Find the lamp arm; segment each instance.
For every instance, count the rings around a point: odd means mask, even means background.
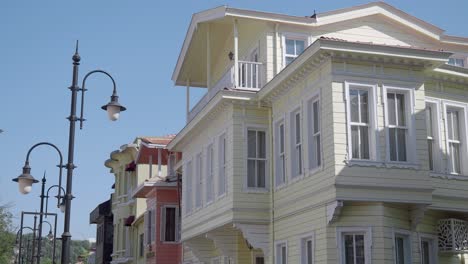
[[[48,224],[50,228],[50,232],[52,232],[52,227],[51,223],[47,221],[43,221],[42,223],[47,223]]]
[[[58,152],[59,156],[59,165],[56,166],[59,167],[59,182],[58,186],[60,187],[58,191],[58,196],[61,196],[61,190],[63,190],[62,185],[62,170],[64,166],[63,163],[63,156],[59,148],[55,145],[51,143],[47,142],[41,142],[34,145],[28,150],[25,163],[25,167],[29,167],[29,158],[32,151],[33,150],[37,147],[40,146],[45,145],[49,146],[53,148]]]
[[[18,243],[18,237],[21,232],[21,236],[22,234],[22,230],[24,229],[28,229],[32,231],[32,232],[36,232],[30,227],[24,226],[26,227],[22,227],[24,228],[18,230],[16,234],[16,243]]]
[[[57,188],[61,190],[65,195],[65,192],[64,188],[59,185],[53,185],[49,187],[46,193],[46,197],[45,195],[46,201],[46,207],[45,211],[46,215],[45,216],[47,217],[48,208],[48,204],[49,192],[52,188]],[[61,194],[60,196],[60,192],[59,190],[59,195],[57,195],[57,209],[60,205],[60,198],[62,198]]]
[[[83,126],[83,122],[86,120],[83,118],[84,112],[84,105],[85,91],[86,91],[85,87],[85,83],[88,77],[91,75],[95,73],[100,73],[104,74],[110,78],[113,84],[113,95],[114,97],[117,93],[116,89],[116,85],[115,81],[111,75],[107,72],[103,70],[93,70],[86,74],[84,78],[83,77],[81,92],[81,99],[80,124],[80,128],[81,130]]]

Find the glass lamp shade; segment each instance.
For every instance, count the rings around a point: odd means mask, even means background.
[[[106,110],[108,115],[108,117],[111,121],[115,121],[119,119],[120,113],[121,111],[120,106],[114,105],[108,105]]]
[[[33,180],[26,178],[19,178],[18,180],[18,184],[20,193],[24,194],[28,194],[32,189]]]
[[[54,237],[53,233],[51,232],[53,231],[49,231],[48,236],[47,234],[47,238],[51,241],[53,241]]]
[[[18,255],[19,253],[19,247],[17,246],[15,246],[13,250],[14,251],[14,255]]]
[[[66,208],[65,201],[62,201],[62,202],[59,206],[60,211],[63,213],[64,213]]]

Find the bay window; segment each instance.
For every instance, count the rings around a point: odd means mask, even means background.
[[[248,128],[247,133],[247,188],[266,188],[266,171],[267,167],[266,144],[266,131],[259,129]]]
[[[346,83],[347,118],[348,140],[348,159],[355,160],[376,160],[376,124],[375,120],[376,110],[375,87],[374,85],[356,84]]]
[[[456,174],[461,174],[462,172],[461,165],[462,155],[462,143],[461,122],[460,111],[455,108],[446,108],[446,127],[448,151],[449,162],[448,169],[449,173]]]
[[[407,264],[411,263],[411,238],[408,231],[404,231],[404,233],[394,233],[394,255],[395,263],[398,264]]]
[[[300,243],[301,249],[300,247],[301,257],[301,264],[313,264],[314,262],[314,236],[315,235],[311,234],[305,236],[301,238]]]
[[[161,209],[161,241],[166,242],[176,242],[178,239],[178,232],[177,227],[178,229],[177,219],[178,211],[176,206],[172,206],[166,205],[168,206],[162,206]]]
[[[435,113],[434,113],[433,109],[430,105],[426,105],[426,110],[425,108],[426,116],[426,124],[427,138],[428,152],[429,166],[429,170],[433,171],[434,169],[434,154],[435,144],[434,139],[433,118]]]
[[[276,127],[276,131],[275,150],[276,154],[275,185],[278,186],[283,185],[286,181],[286,169],[285,146],[285,130],[284,121],[282,120],[277,123]]]
[[[290,143],[291,149],[291,177],[294,178],[299,176],[303,174],[302,153],[302,120],[300,108],[292,113],[290,118],[291,144]]]
[[[275,251],[276,249],[275,260],[275,264],[287,264],[287,253],[288,255],[287,248],[287,243],[285,242],[277,242],[276,244]]]
[[[337,230],[338,248],[340,259],[340,264],[367,264],[371,262],[371,258],[372,240],[371,228],[361,227],[338,227]]]
[[[320,97],[316,96],[309,101],[307,105],[308,123],[308,142],[309,146],[308,149],[309,163],[308,165],[309,169],[313,169],[317,168],[321,166],[321,132],[320,103],[319,98]]]

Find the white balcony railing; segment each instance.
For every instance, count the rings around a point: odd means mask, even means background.
[[[468,252],[468,221],[457,219],[449,218],[451,219],[443,219],[439,220],[438,225],[438,237],[439,251],[444,252],[455,253]]]
[[[263,67],[262,69],[263,64],[259,62],[238,61],[239,68],[238,77],[238,85],[236,88],[235,76],[234,71],[234,65],[231,65],[218,81],[198,102],[191,110],[188,116],[187,122],[190,122],[217,93],[219,91],[225,88],[230,89],[237,89],[257,91],[263,86],[262,79]]]

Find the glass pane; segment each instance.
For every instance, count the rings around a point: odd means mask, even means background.
[[[255,264],[264,264],[264,257],[256,257]]]
[[[360,158],[359,149],[359,137],[358,126],[351,126],[351,138],[352,144],[351,142],[352,148],[352,158],[356,158],[358,159]]]
[[[397,264],[403,264],[405,263],[404,252],[404,239],[401,237],[396,237],[395,240],[395,252],[396,256],[395,256]]]
[[[315,149],[316,153],[316,162],[317,166],[320,166],[321,164],[321,156],[320,135],[318,135],[315,137],[316,151]]]
[[[451,111],[447,111],[447,126],[448,132],[447,130],[448,135],[448,139],[453,140],[453,112]]]
[[[428,137],[433,137],[433,133],[432,128],[433,128],[432,117],[432,108],[430,106],[426,106],[426,125],[427,133]]]
[[[346,264],[355,264],[354,261],[354,236],[352,235],[345,235],[344,238],[344,244],[345,256],[344,256]]]
[[[309,240],[307,242],[307,257],[306,262],[307,260],[306,264],[312,264],[313,253],[312,246],[312,242],[313,241]]]
[[[320,128],[319,117],[319,102],[317,101],[313,103],[313,130],[314,134],[318,132],[319,132]]]
[[[256,156],[256,131],[249,130],[248,133],[248,157],[251,158],[255,158]]]
[[[398,152],[398,160],[401,161],[407,161],[406,148],[406,129],[397,129]]]
[[[255,187],[264,188],[265,186],[265,180],[266,174],[265,176],[266,162],[264,161],[257,161],[257,186]]]
[[[361,159],[368,159],[370,158],[369,151],[369,138],[368,127],[366,127],[362,126],[361,128],[360,126],[360,137],[361,135],[360,143],[361,141],[360,147]]]
[[[280,147],[280,153],[284,153],[284,124],[281,124],[279,128],[279,133],[280,145],[279,143]]]
[[[391,93],[387,93],[387,107],[388,117],[388,121],[390,125],[396,125],[396,118],[395,99],[395,94]]]
[[[429,165],[429,169],[432,170],[434,169],[433,160],[433,141],[428,139],[427,141],[428,145],[428,153]]]
[[[296,57],[287,56],[285,57],[286,61],[286,65],[290,64],[295,58]]]
[[[459,144],[451,143],[450,142],[451,148],[451,156],[453,169],[452,170],[453,173],[461,173],[460,164],[460,157],[459,148]]]
[[[176,233],[175,228],[175,224],[176,212],[175,208],[166,208],[166,212],[165,231],[165,241],[173,241],[177,240],[175,238]]]
[[[403,94],[396,94],[397,101],[397,105],[398,111],[397,109],[398,115],[398,125],[400,126],[404,126],[406,125],[405,114],[406,116],[405,109],[405,98]]]
[[[360,96],[359,94],[360,99],[360,103],[361,119],[360,123],[368,123],[368,92],[366,91],[360,91]]]
[[[357,90],[350,90],[349,93],[350,93],[349,98],[350,96],[350,110],[351,122],[355,122],[359,123],[360,122],[359,117],[359,104],[358,97],[359,91]]]
[[[282,256],[281,260],[282,262],[280,263],[285,264],[288,262],[286,262],[287,260],[287,256],[286,247],[283,246],[281,249],[282,252]]]
[[[295,55],[295,41],[290,39],[286,39],[286,54]]]
[[[460,139],[459,134],[459,116],[458,111],[454,111],[452,112],[453,120],[453,138],[454,140],[458,140]]]
[[[295,148],[297,148],[298,156],[297,154],[298,160],[298,174],[302,174],[302,149],[301,145],[300,145]]]
[[[266,139],[265,132],[263,131],[259,131],[257,132],[258,136],[258,157],[261,158],[266,158]]]
[[[430,245],[429,241],[422,241],[421,244],[421,263],[424,264],[430,264]]]
[[[256,168],[256,162],[253,160],[248,160],[248,170],[247,174],[248,182],[248,187],[255,187]]]
[[[296,144],[301,142],[301,133],[300,118],[300,114],[298,113],[296,114],[295,115],[295,140]]]
[[[389,141],[390,147],[389,145],[390,151],[390,160],[393,161],[397,161],[397,151],[396,134],[396,129],[394,128],[389,128]]]
[[[455,59],[453,58],[449,58],[448,64],[453,65],[455,65]]]
[[[356,264],[365,264],[365,252],[364,239],[364,235],[355,235],[355,244],[356,254]]]
[[[300,40],[296,40],[296,53],[294,54],[299,55],[304,51],[305,47],[305,41]]]

